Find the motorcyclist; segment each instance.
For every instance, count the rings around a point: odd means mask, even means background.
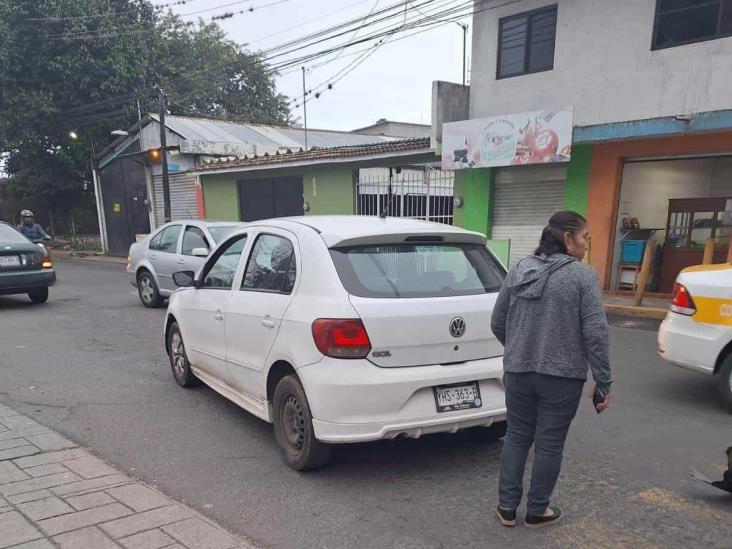
[[[39,224],[35,223],[33,212],[26,209],[21,211],[20,215],[21,219],[21,223],[17,228],[18,231],[31,241],[35,242],[39,242],[43,240],[51,240],[51,238]]]

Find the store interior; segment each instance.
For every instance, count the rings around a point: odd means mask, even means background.
[[[714,242],[714,263],[720,263],[726,260],[732,224],[732,156],[698,158],[625,161],[618,211],[611,277],[611,290],[635,290],[645,246],[654,241],[652,271],[646,291],[668,295],[673,289],[673,283],[681,268],[702,263],[705,247],[710,239]]]

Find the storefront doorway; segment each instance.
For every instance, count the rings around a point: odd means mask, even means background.
[[[611,276],[611,288],[617,290],[634,290],[643,253],[649,242],[655,242],[656,246],[653,251],[653,271],[647,291],[669,294],[678,274],[685,267],[702,263],[706,242],[711,239],[714,243],[714,262],[725,261],[732,225],[732,156],[698,158],[625,161],[618,210]]]

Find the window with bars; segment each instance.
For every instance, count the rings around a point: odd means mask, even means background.
[[[499,22],[497,78],[501,79],[553,69],[557,18],[557,5],[547,7],[503,18]]]
[[[653,40],[653,49],[660,49],[720,38],[732,35],[732,0],[657,0],[656,16]]]

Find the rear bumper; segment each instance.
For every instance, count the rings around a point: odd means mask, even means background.
[[[506,418],[505,395],[501,380],[503,371],[502,357],[468,362],[456,365],[435,365],[418,367],[386,368],[377,367],[367,360],[343,360],[324,358],[321,362],[298,369],[298,374],[303,384],[313,416],[313,424],[317,438],[323,442],[336,443],[359,442],[395,438],[401,436],[418,437],[424,434],[439,432],[454,432],[465,427],[486,426]],[[432,388],[436,385],[479,381],[482,403],[480,408],[438,413]]]
[[[714,371],[717,359],[722,350],[732,337],[732,331],[729,327],[698,323],[690,317],[670,312],[660,327],[658,337],[659,355],[664,359],[678,366],[695,371],[711,375]]]
[[[34,288],[51,286],[55,284],[56,278],[55,270],[51,269],[44,269],[44,270],[20,272],[10,272],[0,273],[0,295],[4,295],[24,293]]]

